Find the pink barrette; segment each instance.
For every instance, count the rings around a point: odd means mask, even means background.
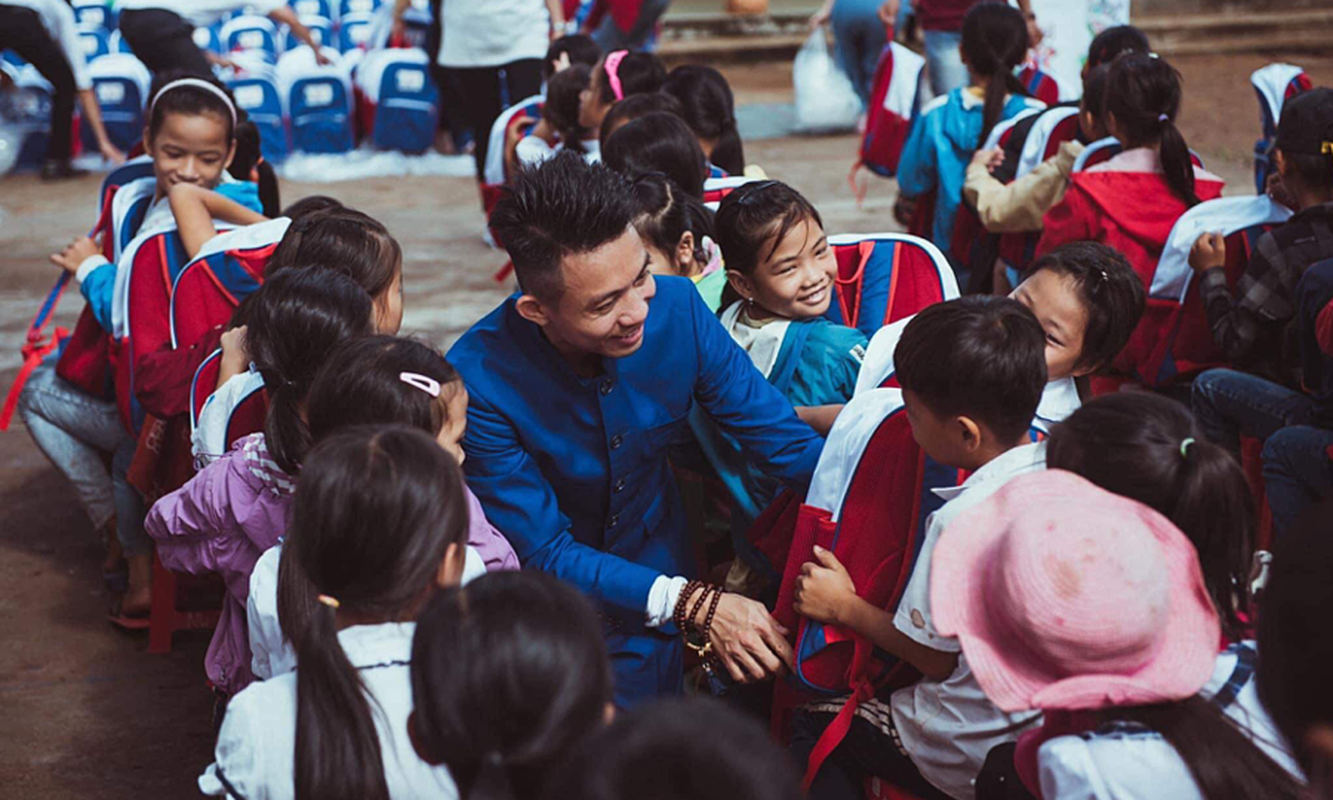
[[[441,390],[441,384],[436,380],[427,376],[416,373],[408,372],[402,372],[399,376],[400,380],[404,383],[419,389],[429,394],[434,398],[438,398]]]
[[[619,66],[624,59],[630,52],[626,50],[619,50],[611,53],[606,56],[604,67],[610,85],[617,101],[625,99],[623,89],[618,73]]]

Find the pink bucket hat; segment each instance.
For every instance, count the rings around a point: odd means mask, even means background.
[[[990,700],[1002,710],[1085,709],[1164,702],[1193,696],[1211,677],[1220,638],[1219,619],[1206,590],[1195,549],[1186,536],[1161,514],[1139,503],[1105,491],[1073,473],[1051,470],[1015,478],[985,501],[963,514],[942,533],[932,557],[931,608],[939,632],[958,637],[971,669]]]

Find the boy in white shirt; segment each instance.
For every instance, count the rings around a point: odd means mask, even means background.
[[[805,565],[795,587],[796,611],[813,620],[846,627],[919,670],[924,676],[918,683],[861,704],[845,738],[826,759],[809,789],[812,800],[863,797],[865,778],[876,776],[925,800],[973,800],[973,782],[992,746],[1013,740],[1040,716],[1001,713],[986,697],[967,664],[957,639],[940,635],[933,625],[929,600],[931,556],[936,542],[959,513],[985,499],[1015,476],[1044,468],[1044,445],[1029,444],[1028,429],[1046,384],[1045,337],[1037,318],[1016,300],[971,296],[928,307],[907,325],[895,353],[898,379],[915,440],[936,462],[972,473],[958,488],[934,490],[948,502],[932,515],[910,581],[895,611],[878,608],[859,598],[847,572],[832,553],[816,547],[816,561]],[[844,700],[812,702],[797,713],[793,723],[792,750],[806,760]]]

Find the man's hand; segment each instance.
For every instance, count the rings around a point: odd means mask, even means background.
[[[1221,233],[1203,233],[1196,241],[1191,249],[1189,257],[1189,264],[1195,272],[1202,273],[1210,269],[1225,267],[1226,259],[1226,250],[1225,239]]]
[[[877,13],[879,21],[887,27],[893,27],[896,23],[897,18],[900,6],[900,0],[885,0],[879,7]]]
[[[712,623],[710,635],[712,649],[734,680],[740,683],[759,681],[779,674],[794,663],[792,651],[786,638],[789,632],[774,619],[763,604],[733,593],[724,593],[720,598]],[[707,607],[702,607],[694,620],[696,626],[701,627],[707,614]]]
[[[815,545],[814,552],[816,562],[808,562],[803,565],[795,586],[795,601],[794,608],[798,614],[820,622],[838,625],[847,625],[847,612],[857,598],[855,586],[846,569],[830,551]]]
[[[75,239],[61,252],[50,256],[50,261],[72,275],[76,273],[80,265],[89,257],[100,254],[101,250],[98,244],[88,237],[84,236]]]

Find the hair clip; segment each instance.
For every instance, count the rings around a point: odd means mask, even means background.
[[[329,595],[319,594],[317,598],[319,602],[335,610],[340,607],[340,602],[335,598]]]
[[[624,99],[624,93],[618,70],[621,63],[628,54],[629,50],[618,50],[607,55],[604,62],[604,69],[607,75],[610,87],[612,88],[615,99],[619,101]]]
[[[406,372],[400,372],[399,379],[404,383],[426,392],[436,399],[440,396],[441,384],[437,380],[418,373]]]
[[[1158,115],[1157,122],[1167,122],[1169,119],[1169,115],[1163,113]]]
[[[1188,448],[1196,441],[1192,436],[1183,440],[1180,445],[1180,452],[1182,459],[1188,458]]]
[[[1321,148],[1320,150],[1321,154],[1326,154],[1333,155],[1333,141],[1323,141],[1321,144]]]

